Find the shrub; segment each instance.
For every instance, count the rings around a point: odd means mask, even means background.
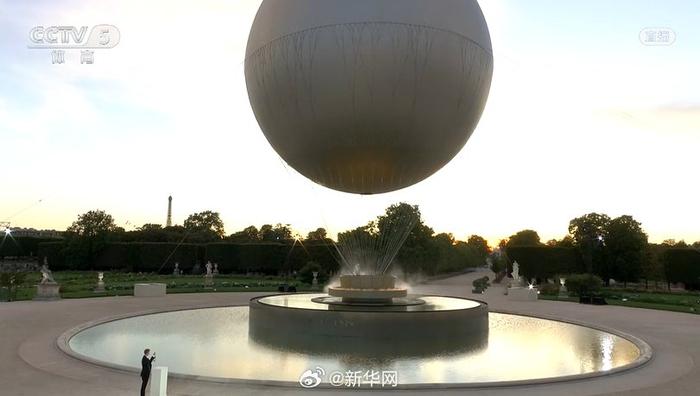
[[[24,272],[4,272],[0,274],[0,288],[6,288],[7,292],[7,301],[13,301],[16,299],[18,287],[24,283],[28,274]]]
[[[595,275],[589,274],[572,274],[567,276],[565,285],[570,294],[578,296],[595,294],[602,288],[603,282],[601,278]]]
[[[538,286],[538,289],[542,295],[558,295],[560,287],[560,285],[559,284],[549,283],[545,283],[543,284]]]
[[[489,286],[490,285],[488,276],[484,276],[484,277],[476,279],[472,282],[473,286],[474,287],[473,292],[477,293],[481,293],[486,290]]]

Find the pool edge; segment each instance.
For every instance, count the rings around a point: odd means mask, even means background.
[[[604,332],[620,337],[634,344],[640,350],[640,356],[631,363],[605,371],[555,377],[523,380],[461,383],[437,383],[401,384],[393,390],[446,389],[474,389],[501,388],[553,384],[601,378],[620,375],[634,371],[643,367],[653,360],[653,348],[641,338],[614,328],[550,315],[541,315],[525,314],[509,310],[497,309],[489,312],[549,320],[580,326]],[[247,304],[214,304],[190,308],[156,309],[106,317],[87,322],[63,332],[56,340],[57,348],[70,357],[83,362],[103,368],[110,369],[122,372],[139,373],[141,369],[111,363],[95,359],[72,350],[69,345],[70,340],[80,332],[96,326],[111,322],[140,316],[203,309],[234,307],[247,307]],[[189,374],[183,374],[170,372],[168,376],[178,379],[228,384],[254,385],[266,387],[287,388],[297,388],[301,386],[295,381],[258,380],[248,379],[200,376]],[[327,383],[322,383],[316,389],[340,389]],[[360,388],[364,390],[386,391],[386,388]]]

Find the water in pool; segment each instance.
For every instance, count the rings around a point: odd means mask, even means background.
[[[635,344],[621,337],[586,327],[549,320],[514,315],[489,313],[490,328],[487,342],[477,348],[460,352],[418,357],[360,356],[349,354],[321,354],[275,349],[257,344],[248,338],[248,307],[226,307],[181,311],[140,316],[106,323],[82,331],[70,339],[69,345],[72,350],[82,355],[112,364],[139,368],[142,351],[147,347],[157,351],[157,364],[167,366],[172,373],[233,379],[297,382],[304,371],[320,366],[327,372],[367,371],[371,370],[396,372],[399,384],[468,383],[539,379],[606,371],[629,364],[639,358],[640,350]],[[285,331],[282,322],[279,331]]]

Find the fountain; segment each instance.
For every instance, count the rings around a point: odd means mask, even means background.
[[[605,331],[544,319],[490,312],[486,303],[466,298],[417,294],[389,272],[398,249],[420,220],[418,211],[389,211],[372,224],[377,225],[342,237],[336,247],[342,273],[330,283],[326,293],[288,293],[260,296],[249,300],[247,305],[181,310],[107,321],[87,328],[82,326],[61,337],[59,347],[74,357],[114,367],[140,369],[132,358],[144,344],[168,353],[158,358],[169,367],[171,376],[196,377],[201,380],[256,382],[285,386],[309,386],[308,375],[318,373],[311,385],[337,387],[344,373],[371,370],[398,373],[397,387],[422,387],[438,384],[449,386],[503,384],[512,381],[553,381],[574,376],[598,375],[643,364],[651,355],[643,342]],[[532,350],[538,351],[548,359],[532,359]],[[516,264],[514,285],[522,285]],[[205,361],[190,356],[208,356]],[[208,263],[207,272],[214,271]],[[438,371],[428,367],[446,368]]]
[[[396,287],[396,277],[389,275],[344,275],[340,277],[340,286],[329,287],[329,295],[336,298],[327,299],[322,300],[330,303],[354,305],[391,305],[399,303],[393,299],[402,298],[407,297],[407,289]]]

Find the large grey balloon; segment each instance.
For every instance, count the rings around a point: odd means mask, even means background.
[[[255,19],[248,42],[245,69],[249,98],[258,121],[269,142],[287,163],[310,179],[329,188],[352,193],[370,194],[388,192],[409,186],[426,178],[448,163],[464,146],[477,124],[485,105],[492,77],[493,61],[489,32],[479,5],[474,0],[264,0]]]

